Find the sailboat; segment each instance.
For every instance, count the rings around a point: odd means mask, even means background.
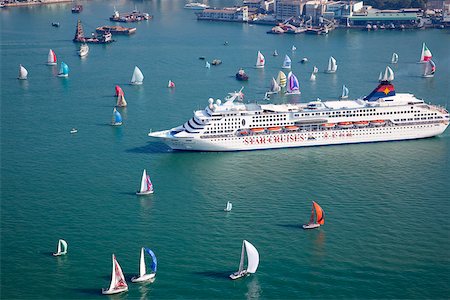
[[[108,289],[102,289],[102,294],[108,295],[113,294],[115,294],[123,292],[128,291],[128,286],[125,280],[125,278],[119,263],[118,263],[114,254],[112,254],[112,265],[113,263],[112,272],[112,276],[110,286]]]
[[[27,78],[28,72],[25,67],[23,67],[20,63],[19,68],[19,72],[18,79],[21,80],[26,80]]]
[[[392,69],[388,66],[387,66],[385,70],[384,74],[381,79],[380,82],[381,82],[385,81],[390,82],[394,80],[394,73]],[[381,76],[381,73],[380,74]]]
[[[313,74],[317,74],[319,70],[318,69],[315,65],[313,68]]]
[[[227,212],[228,212],[232,210],[232,203],[229,201],[228,201],[225,209],[223,210]]]
[[[113,110],[113,113],[111,125],[114,126],[118,126],[122,125],[122,119],[121,115],[116,109],[115,107]]]
[[[315,81],[316,80],[316,76],[314,72],[312,72],[310,76],[310,81]]]
[[[281,87],[280,86],[275,79],[275,78],[272,77],[271,83],[271,87],[268,93],[270,94],[274,94],[279,92],[281,91]]]
[[[52,49],[50,49],[48,54],[47,65],[56,65],[57,63],[57,59],[56,55]]]
[[[289,56],[287,55],[285,55],[285,58],[283,63],[282,68],[289,69],[291,68],[291,60]]]
[[[144,169],[143,172],[141,180],[140,188],[136,193],[136,195],[146,195],[150,194],[154,192],[153,187],[153,185],[150,179],[150,176],[146,174],[146,169]]]
[[[293,45],[291,49],[293,50],[291,51],[296,51],[297,48]]]
[[[140,272],[139,277],[133,277],[132,276],[131,281],[135,283],[149,281],[155,278],[157,269],[157,260],[155,255],[153,251],[150,249],[142,247],[141,249],[140,258],[140,263],[139,268]],[[145,257],[145,253],[149,254],[151,256],[152,260],[151,268],[152,272],[147,274],[146,271]]]
[[[124,95],[124,93],[120,86],[116,85],[115,88],[115,96],[117,97],[121,95]]]
[[[419,63],[424,63],[432,59],[432,54],[430,50],[428,48],[424,42],[422,46],[421,57]]]
[[[343,99],[347,99],[349,94],[349,89],[344,85],[343,84],[342,93],[342,94],[340,98]]]
[[[80,47],[79,52],[78,50],[78,55],[81,57],[83,57],[87,55],[89,51],[89,46],[87,44],[83,43]]]
[[[288,77],[287,93],[286,93],[287,95],[292,94],[300,94],[299,85],[299,83],[297,77],[291,72],[289,72]]]
[[[422,77],[429,78],[434,77],[434,74],[436,70],[436,66],[433,60],[429,59],[431,60],[428,60],[425,66],[423,75],[422,76]]]
[[[287,79],[286,75],[281,71],[279,71],[277,78],[277,80],[276,80],[278,84],[281,88],[286,87]]]
[[[168,84],[168,88],[174,88],[175,87],[175,83],[173,81],[169,80]]]
[[[141,85],[143,84],[144,76],[141,71],[137,66],[135,66],[131,81],[131,84],[134,85]]]
[[[127,105],[127,103],[124,96],[123,91],[117,98],[116,108],[117,107],[126,107]]]
[[[68,77],[69,73],[69,68],[67,64],[63,62],[61,62],[60,68],[59,72],[57,76],[60,77]]]
[[[256,68],[264,68],[265,62],[265,58],[261,52],[259,51],[258,51],[256,64]]]
[[[278,56],[278,54],[277,50],[274,50],[273,55],[274,56]]]
[[[52,254],[54,255],[52,256],[59,256],[67,254],[67,252],[68,246],[66,241],[62,239],[59,239],[58,242],[57,248],[57,252]]]
[[[211,66],[209,62],[207,61],[206,60],[205,67],[209,69],[210,69]]]
[[[238,271],[230,275],[229,277],[234,280],[240,278],[249,274],[255,273],[258,267],[259,263],[259,254],[257,250],[252,244],[245,240],[243,240],[240,263]],[[247,269],[244,270],[244,262],[245,252],[247,255]]]
[[[393,64],[397,64],[398,62],[398,58],[399,58],[397,53],[393,53],[392,55],[391,62]]]
[[[326,69],[326,73],[335,73],[337,69],[336,59],[332,56],[330,56],[327,71]]]
[[[309,223],[302,225],[303,229],[312,229],[317,228],[324,224],[324,213],[322,209],[317,203],[313,201],[312,204],[312,209]]]

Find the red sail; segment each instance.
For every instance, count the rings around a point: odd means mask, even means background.
[[[322,209],[317,203],[313,201],[313,205],[316,212],[317,219],[317,223],[321,225],[325,224],[324,223],[324,213]]]

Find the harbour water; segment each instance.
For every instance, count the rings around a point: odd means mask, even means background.
[[[427,101],[449,107],[450,36],[448,31],[436,30],[363,32],[359,30],[336,30],[327,36],[288,35],[278,36],[265,34],[269,27],[230,23],[198,22],[193,11],[183,9],[184,1],[83,1],[83,13],[71,15],[71,4],[0,10],[1,82],[1,299],[73,298],[101,298],[101,288],[109,286],[111,271],[111,254],[115,253],[129,283],[129,292],[116,298],[282,299],[321,298],[446,298],[450,293],[450,185],[449,181],[450,133],[448,129],[441,137],[412,141],[228,153],[174,152],[147,137],[149,130],[167,129],[181,124],[190,118],[193,110],[205,107],[209,97],[222,98],[229,92],[244,87],[245,101],[262,100],[272,78],[280,69],[285,53],[292,57],[294,72],[300,80],[301,97],[274,97],[276,103],[338,98],[344,83],[350,90],[350,98],[366,95],[376,86],[378,75],[389,63],[393,51],[399,54],[399,64],[394,66],[396,92],[410,92]],[[82,20],[86,34],[107,23],[115,5],[119,11],[130,11],[135,7],[154,16],[152,20],[135,24],[136,35],[113,37],[118,41],[109,45],[90,45],[89,55],[82,60],[76,53],[79,45],[72,43],[77,17]],[[261,260],[257,274],[237,281],[229,280],[228,275],[237,270],[243,238],[249,240],[259,251]],[[147,285],[130,284],[129,279],[138,273],[139,251],[142,246],[152,248],[158,259],[158,272],[154,283]],[[116,83],[123,88],[129,107],[120,110],[124,119],[122,127],[110,127]],[[427,42],[437,66],[435,78],[420,78],[422,65],[418,63],[422,42]],[[325,210],[325,225],[318,230],[304,231],[299,227],[309,219],[312,199]],[[45,66],[49,47],[70,67],[69,79],[56,78],[58,67]],[[135,195],[143,168],[147,169],[155,187],[155,194],[145,197]],[[145,75],[143,86],[130,86],[129,81],[136,64]],[[68,242],[68,255],[56,258],[51,255],[61,237]],[[338,60],[338,72],[333,75],[322,73],[331,54]],[[200,56],[222,59],[223,64],[206,69]],[[266,68],[254,69],[258,49],[266,56]],[[245,83],[236,81],[234,75],[241,66],[251,78]],[[29,70],[28,81],[16,80],[19,63]],[[308,81],[314,64],[320,69],[316,82]],[[212,6],[234,5],[234,1],[209,1]],[[223,211],[227,201],[233,202],[233,210],[227,214]],[[175,82],[176,89],[166,88],[169,79]],[[306,65],[298,63],[304,56],[310,60]],[[60,22],[60,28],[52,27],[50,22]],[[68,133],[73,126],[79,130],[76,134]],[[271,53],[276,49],[280,55],[274,58]]]

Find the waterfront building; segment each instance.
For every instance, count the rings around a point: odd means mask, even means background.
[[[363,1],[329,1],[326,5],[326,13],[330,14],[331,13],[334,19],[343,19],[353,15],[353,12],[360,12],[363,7]]]
[[[247,22],[249,18],[248,15],[248,6],[243,6],[241,7],[235,7],[227,8],[227,7],[220,9],[206,9],[201,12],[197,13],[197,19],[200,20],[228,21],[233,22]]]
[[[450,26],[450,1],[445,1],[443,5],[442,19],[442,23],[446,26]]]
[[[404,25],[409,27],[413,27],[417,26],[420,22],[420,11],[415,9],[413,10],[409,9],[395,10],[379,10],[365,7],[358,13],[353,12],[353,15],[348,18],[351,25],[360,26],[365,26],[368,24],[392,24],[396,26]]]
[[[300,17],[303,13],[303,8],[304,4],[308,1],[302,0],[276,0],[275,5],[275,18],[282,21],[286,20],[290,18]]]

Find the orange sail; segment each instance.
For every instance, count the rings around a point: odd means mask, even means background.
[[[317,203],[313,201],[313,205],[316,212],[317,219],[317,223],[321,225],[325,224],[324,223],[324,213],[322,209]]]

